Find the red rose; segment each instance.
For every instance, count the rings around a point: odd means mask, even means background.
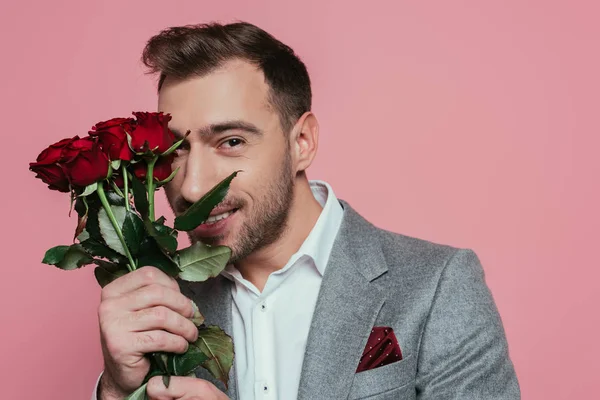
[[[133,157],[133,153],[129,147],[127,139],[127,132],[131,135],[135,127],[135,120],[132,118],[113,118],[113,119],[96,124],[89,133],[92,137],[97,137],[104,153],[107,155],[110,160],[121,160],[130,161]]]
[[[168,122],[172,119],[169,114],[164,115],[162,112],[158,113],[134,112],[133,114],[137,119],[137,124],[136,128],[132,133],[132,147],[137,152],[144,152],[149,150],[157,154],[161,154],[170,148],[175,143],[175,136],[168,128]]]
[[[69,182],[63,169],[62,166],[55,164],[46,165],[34,163],[30,163],[30,169],[37,174],[36,177],[40,179],[48,185],[49,189],[58,191],[63,192],[69,192]]]
[[[109,161],[107,157],[103,152],[99,144],[91,137],[75,140],[65,147],[63,151],[63,158],[66,160],[64,165],[69,181],[73,187],[83,188],[95,182],[102,180],[107,177],[109,166]]]
[[[59,162],[66,163],[72,161],[82,152],[91,151],[94,146],[95,142],[94,138],[88,137],[81,139],[77,137],[77,138],[66,145],[63,149],[61,155],[61,161]]]
[[[30,169],[37,174],[36,177],[40,179],[48,185],[50,189],[65,192],[69,192],[69,181],[64,169],[61,164],[64,160],[62,154],[65,148],[74,141],[79,140],[78,136],[68,139],[64,139],[56,143],[51,145],[40,153],[34,163],[30,163]]]
[[[174,155],[170,154],[169,156],[159,158],[154,166],[153,173],[155,180],[160,181],[167,179],[171,175],[172,171],[172,163],[174,159]],[[147,167],[146,163],[140,162],[134,165],[134,173],[141,181],[145,181],[147,173]]]

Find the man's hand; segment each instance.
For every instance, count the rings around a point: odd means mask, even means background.
[[[211,383],[207,381],[190,377],[179,377],[171,376],[168,389],[166,388],[160,376],[156,376],[149,380],[147,387],[146,392],[150,400],[224,400],[229,399],[227,396]]]
[[[152,267],[144,267],[120,277],[103,288],[98,313],[105,370],[100,383],[100,400],[122,399],[139,387],[149,370],[149,361],[143,354],[157,351],[183,353],[187,350],[189,343],[197,340],[198,334],[197,328],[189,319],[194,313],[191,301],[180,293],[179,287],[175,280],[156,268]]]

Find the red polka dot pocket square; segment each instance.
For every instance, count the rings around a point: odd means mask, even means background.
[[[402,353],[397,339],[391,327],[373,327],[359,363],[356,373],[376,368],[402,360]]]

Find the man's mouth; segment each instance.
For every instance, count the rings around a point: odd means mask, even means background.
[[[234,213],[239,209],[235,208],[225,212],[215,213],[214,210],[210,217],[202,224],[206,224],[208,225],[213,224],[228,217]]]

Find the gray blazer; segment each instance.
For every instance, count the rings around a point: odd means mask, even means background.
[[[483,270],[474,251],[455,248],[397,234],[378,229],[363,218],[344,201],[340,200],[344,210],[344,218],[325,271],[308,337],[297,399],[311,400],[324,399],[419,399],[423,400],[444,399],[476,400],[497,399],[520,399],[520,390],[509,354],[503,326],[491,294],[485,282]],[[182,283],[182,292],[196,301],[206,318],[206,324],[219,324],[226,332],[231,333],[231,282],[222,275],[203,283]],[[388,326],[393,328],[403,353],[402,360],[377,368],[356,373],[356,369],[373,326]],[[235,366],[231,369],[227,394],[237,400]],[[212,382],[223,391],[225,387],[201,368],[197,375]]]

